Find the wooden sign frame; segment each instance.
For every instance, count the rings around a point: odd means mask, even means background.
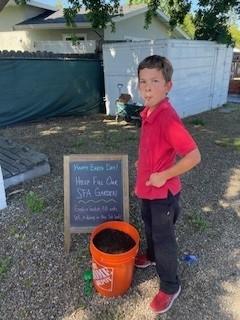
[[[128,165],[128,155],[101,154],[80,154],[76,155],[72,155],[64,156],[64,248],[66,253],[69,253],[70,248],[71,244],[71,233],[90,233],[94,227],[75,227],[71,226],[70,218],[71,212],[70,213],[71,206],[70,199],[71,191],[71,187],[70,164],[73,162],[99,161],[103,161],[120,160],[121,162],[122,191],[122,198],[123,216],[123,220],[127,222],[129,221],[129,188]]]

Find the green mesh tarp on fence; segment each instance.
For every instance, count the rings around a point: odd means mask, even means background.
[[[103,72],[100,60],[96,59],[6,59],[0,59],[0,127],[20,122],[44,119],[57,116],[82,115],[92,112],[99,112],[102,107],[103,95]]]

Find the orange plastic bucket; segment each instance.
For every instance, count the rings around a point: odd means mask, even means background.
[[[90,246],[90,250],[92,257],[92,261],[93,281],[95,289],[102,295],[108,297],[113,297],[118,296],[123,294],[127,291],[131,284],[133,276],[135,258],[137,254],[139,247],[139,239],[140,239],[138,231],[131,225],[129,223],[121,221],[108,221],[97,226],[93,231],[91,235]],[[124,232],[132,238],[136,243],[133,248],[123,253],[117,254],[111,254],[100,251],[94,244],[93,241],[94,237],[101,231],[105,229],[113,229]]]

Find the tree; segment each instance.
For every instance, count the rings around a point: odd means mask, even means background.
[[[183,22],[179,25],[189,36],[192,40],[194,38],[195,30],[194,22],[193,19],[193,15],[190,13],[184,14],[179,20]],[[159,7],[166,15],[171,16],[173,11],[173,6],[176,13],[180,11],[179,2],[180,1],[175,1],[171,2],[166,0],[162,0],[159,4]],[[148,0],[132,0],[127,3],[131,4],[148,4]],[[172,22],[172,29],[176,26],[177,22],[173,21]],[[185,9],[187,10],[190,8],[188,7]]]
[[[110,23],[112,27],[112,30],[114,30],[114,24],[111,18],[119,14],[120,0],[108,0],[110,1],[104,0],[69,0],[70,6],[69,8],[64,8],[64,15],[68,26],[74,26],[74,19],[82,6],[88,11],[89,11],[88,16],[93,28],[95,29],[99,28],[102,29],[106,28],[107,24]]]
[[[92,24],[93,28],[106,28],[107,24],[110,23],[114,31],[114,24],[112,18],[117,15],[120,15],[119,11],[120,5],[120,0],[69,0],[70,7],[64,9],[64,15],[69,26],[74,26],[74,18],[79,10],[83,7],[88,11],[89,11],[88,16],[89,19]],[[183,23],[185,15],[189,12],[191,5],[191,1],[187,0],[147,0],[142,2],[147,3],[148,9],[145,18],[145,26],[147,27],[151,23],[153,15],[156,15],[156,12],[159,7],[164,7],[168,8],[168,14],[170,18],[170,24],[173,29],[178,23]],[[129,0],[130,4],[131,4],[135,1]],[[142,1],[136,1],[139,3]]]
[[[229,20],[232,13],[240,14],[240,0],[198,0],[198,7],[194,15],[195,35],[195,39],[208,40],[213,40],[220,43],[233,44],[234,42],[231,34],[229,30]],[[69,4],[69,8],[64,8],[64,14],[66,21],[69,26],[74,26],[74,18],[83,6],[88,12],[88,17],[94,29],[100,28],[106,28],[109,23],[111,24],[113,32],[114,30],[114,24],[112,18],[117,15],[121,15],[120,9],[120,0],[68,0]],[[185,16],[190,12],[192,1],[188,0],[144,0],[148,7],[145,18],[145,26],[149,26],[150,23],[158,8],[162,8],[167,13],[170,18],[169,22],[172,29],[178,24],[183,24]],[[18,3],[26,2],[28,0],[14,0]],[[129,0],[130,4],[135,1],[140,2],[139,0]]]
[[[239,48],[240,48],[240,29],[238,25],[236,24],[232,24],[231,26],[230,24],[229,31],[230,33],[232,38],[235,43],[235,46]]]
[[[199,8],[196,11],[194,20],[195,28],[196,26],[195,37],[196,39],[205,40],[214,40],[220,43],[233,44],[233,40],[229,31],[229,21],[232,10],[239,14],[240,12],[240,2],[237,0],[199,0],[198,3]]]
[[[190,13],[188,13],[185,17],[183,23],[180,27],[186,32],[191,39],[194,39],[195,37],[195,33],[194,16]]]

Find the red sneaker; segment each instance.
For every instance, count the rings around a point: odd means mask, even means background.
[[[152,261],[149,260],[146,255],[142,254],[141,255],[137,255],[135,259],[135,266],[139,268],[145,268],[152,265],[156,265],[156,263]]]
[[[181,291],[181,287],[180,285],[178,291],[174,294],[167,294],[160,290],[155,296],[150,305],[150,307],[155,313],[160,314],[167,312],[171,307],[174,301],[179,295]]]

